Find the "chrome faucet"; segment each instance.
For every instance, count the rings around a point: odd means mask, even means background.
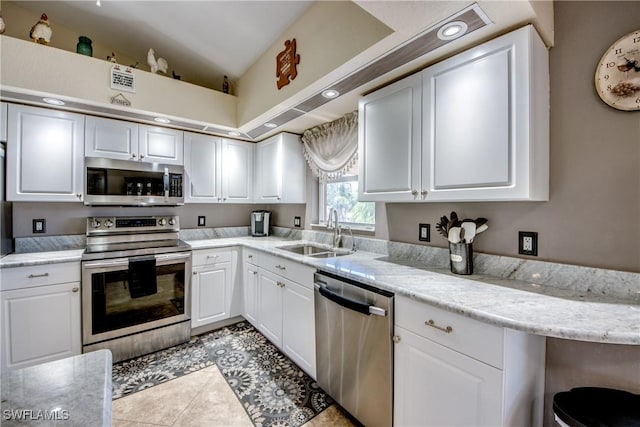
[[[336,209],[332,208],[329,212],[329,216],[327,222],[327,229],[333,229],[333,247],[335,248],[340,247],[341,243],[341,232],[342,228],[339,224],[338,219],[338,214]]]

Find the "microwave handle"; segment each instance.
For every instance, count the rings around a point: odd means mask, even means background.
[[[169,173],[168,168],[165,167],[164,170],[163,180],[164,190],[164,197],[167,198],[169,197]]]

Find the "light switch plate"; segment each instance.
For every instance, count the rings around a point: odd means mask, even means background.
[[[46,231],[46,220],[44,219],[33,219],[33,225],[32,232],[35,233],[45,233]]]
[[[422,241],[430,242],[430,224],[425,224],[421,223],[420,225],[419,223],[419,240]]]
[[[301,225],[301,217],[297,216],[295,216],[294,219],[294,226],[296,227],[300,227]]]
[[[198,226],[205,226],[206,224],[206,220],[205,216],[198,216]]]

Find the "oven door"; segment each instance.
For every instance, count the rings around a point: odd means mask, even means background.
[[[82,262],[83,339],[84,345],[100,342],[184,321],[190,319],[190,296],[191,252],[178,252],[146,256],[128,257]]]

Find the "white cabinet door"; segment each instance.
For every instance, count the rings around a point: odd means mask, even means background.
[[[155,162],[165,164],[183,165],[184,161],[183,157],[184,153],[183,132],[178,130],[154,126],[144,125],[139,125],[139,160],[146,162]]]
[[[221,198],[220,149],[220,138],[204,135],[186,132],[184,136],[185,140],[184,150],[185,176],[186,174],[185,187],[186,191],[185,202],[192,203],[215,203],[219,202]]]
[[[548,62],[546,49],[533,28],[528,26],[471,49],[426,69],[423,75],[424,100],[423,167],[423,182],[428,193],[427,200],[435,201],[464,200],[548,200]]]
[[[264,270],[260,269],[259,274],[258,309],[258,330],[264,334],[270,341],[280,348],[282,347],[282,287],[283,279],[277,275],[271,273]]]
[[[81,354],[80,282],[69,283],[34,287],[0,292],[2,325],[1,330],[1,370],[20,368]]]
[[[0,141],[5,142],[7,141],[7,119],[8,121],[7,104],[3,102],[1,103],[0,104]]]
[[[281,197],[281,180],[282,158],[281,153],[282,149],[281,136],[277,135],[259,143],[256,148],[256,156],[257,162],[255,182],[256,184],[256,201],[260,203],[276,203],[280,201]]]
[[[302,145],[297,135],[282,133],[257,144],[256,151],[255,201],[259,203],[306,203],[306,165],[302,151]]]
[[[258,288],[259,284],[258,279],[258,269],[255,265],[245,264],[243,281],[244,285],[243,290],[243,316],[253,325],[258,327]]]
[[[222,202],[251,203],[253,200],[253,180],[254,154],[255,144],[251,143],[236,141],[222,140]]]
[[[396,328],[396,335],[400,337],[400,342],[395,346],[394,363],[394,426],[497,426],[502,425],[502,371],[400,328]]]
[[[99,157],[124,160],[137,160],[138,152],[138,124],[126,121],[86,116],[85,129],[85,157]]]
[[[191,327],[197,327],[202,326],[226,319],[230,317],[230,312],[232,285],[232,262],[221,262],[211,266],[199,266],[193,268],[192,295],[192,312]]]
[[[314,302],[314,291],[311,289],[290,281],[284,281],[283,294],[282,343],[284,352],[301,368],[314,378],[316,377],[315,349],[315,325]]]
[[[421,199],[421,136],[422,84],[420,75],[413,75],[362,98],[359,103],[359,201],[407,201]]]
[[[84,138],[84,116],[66,112],[19,105],[9,105],[8,112],[9,118],[7,152],[7,201],[81,201],[83,190]]]

